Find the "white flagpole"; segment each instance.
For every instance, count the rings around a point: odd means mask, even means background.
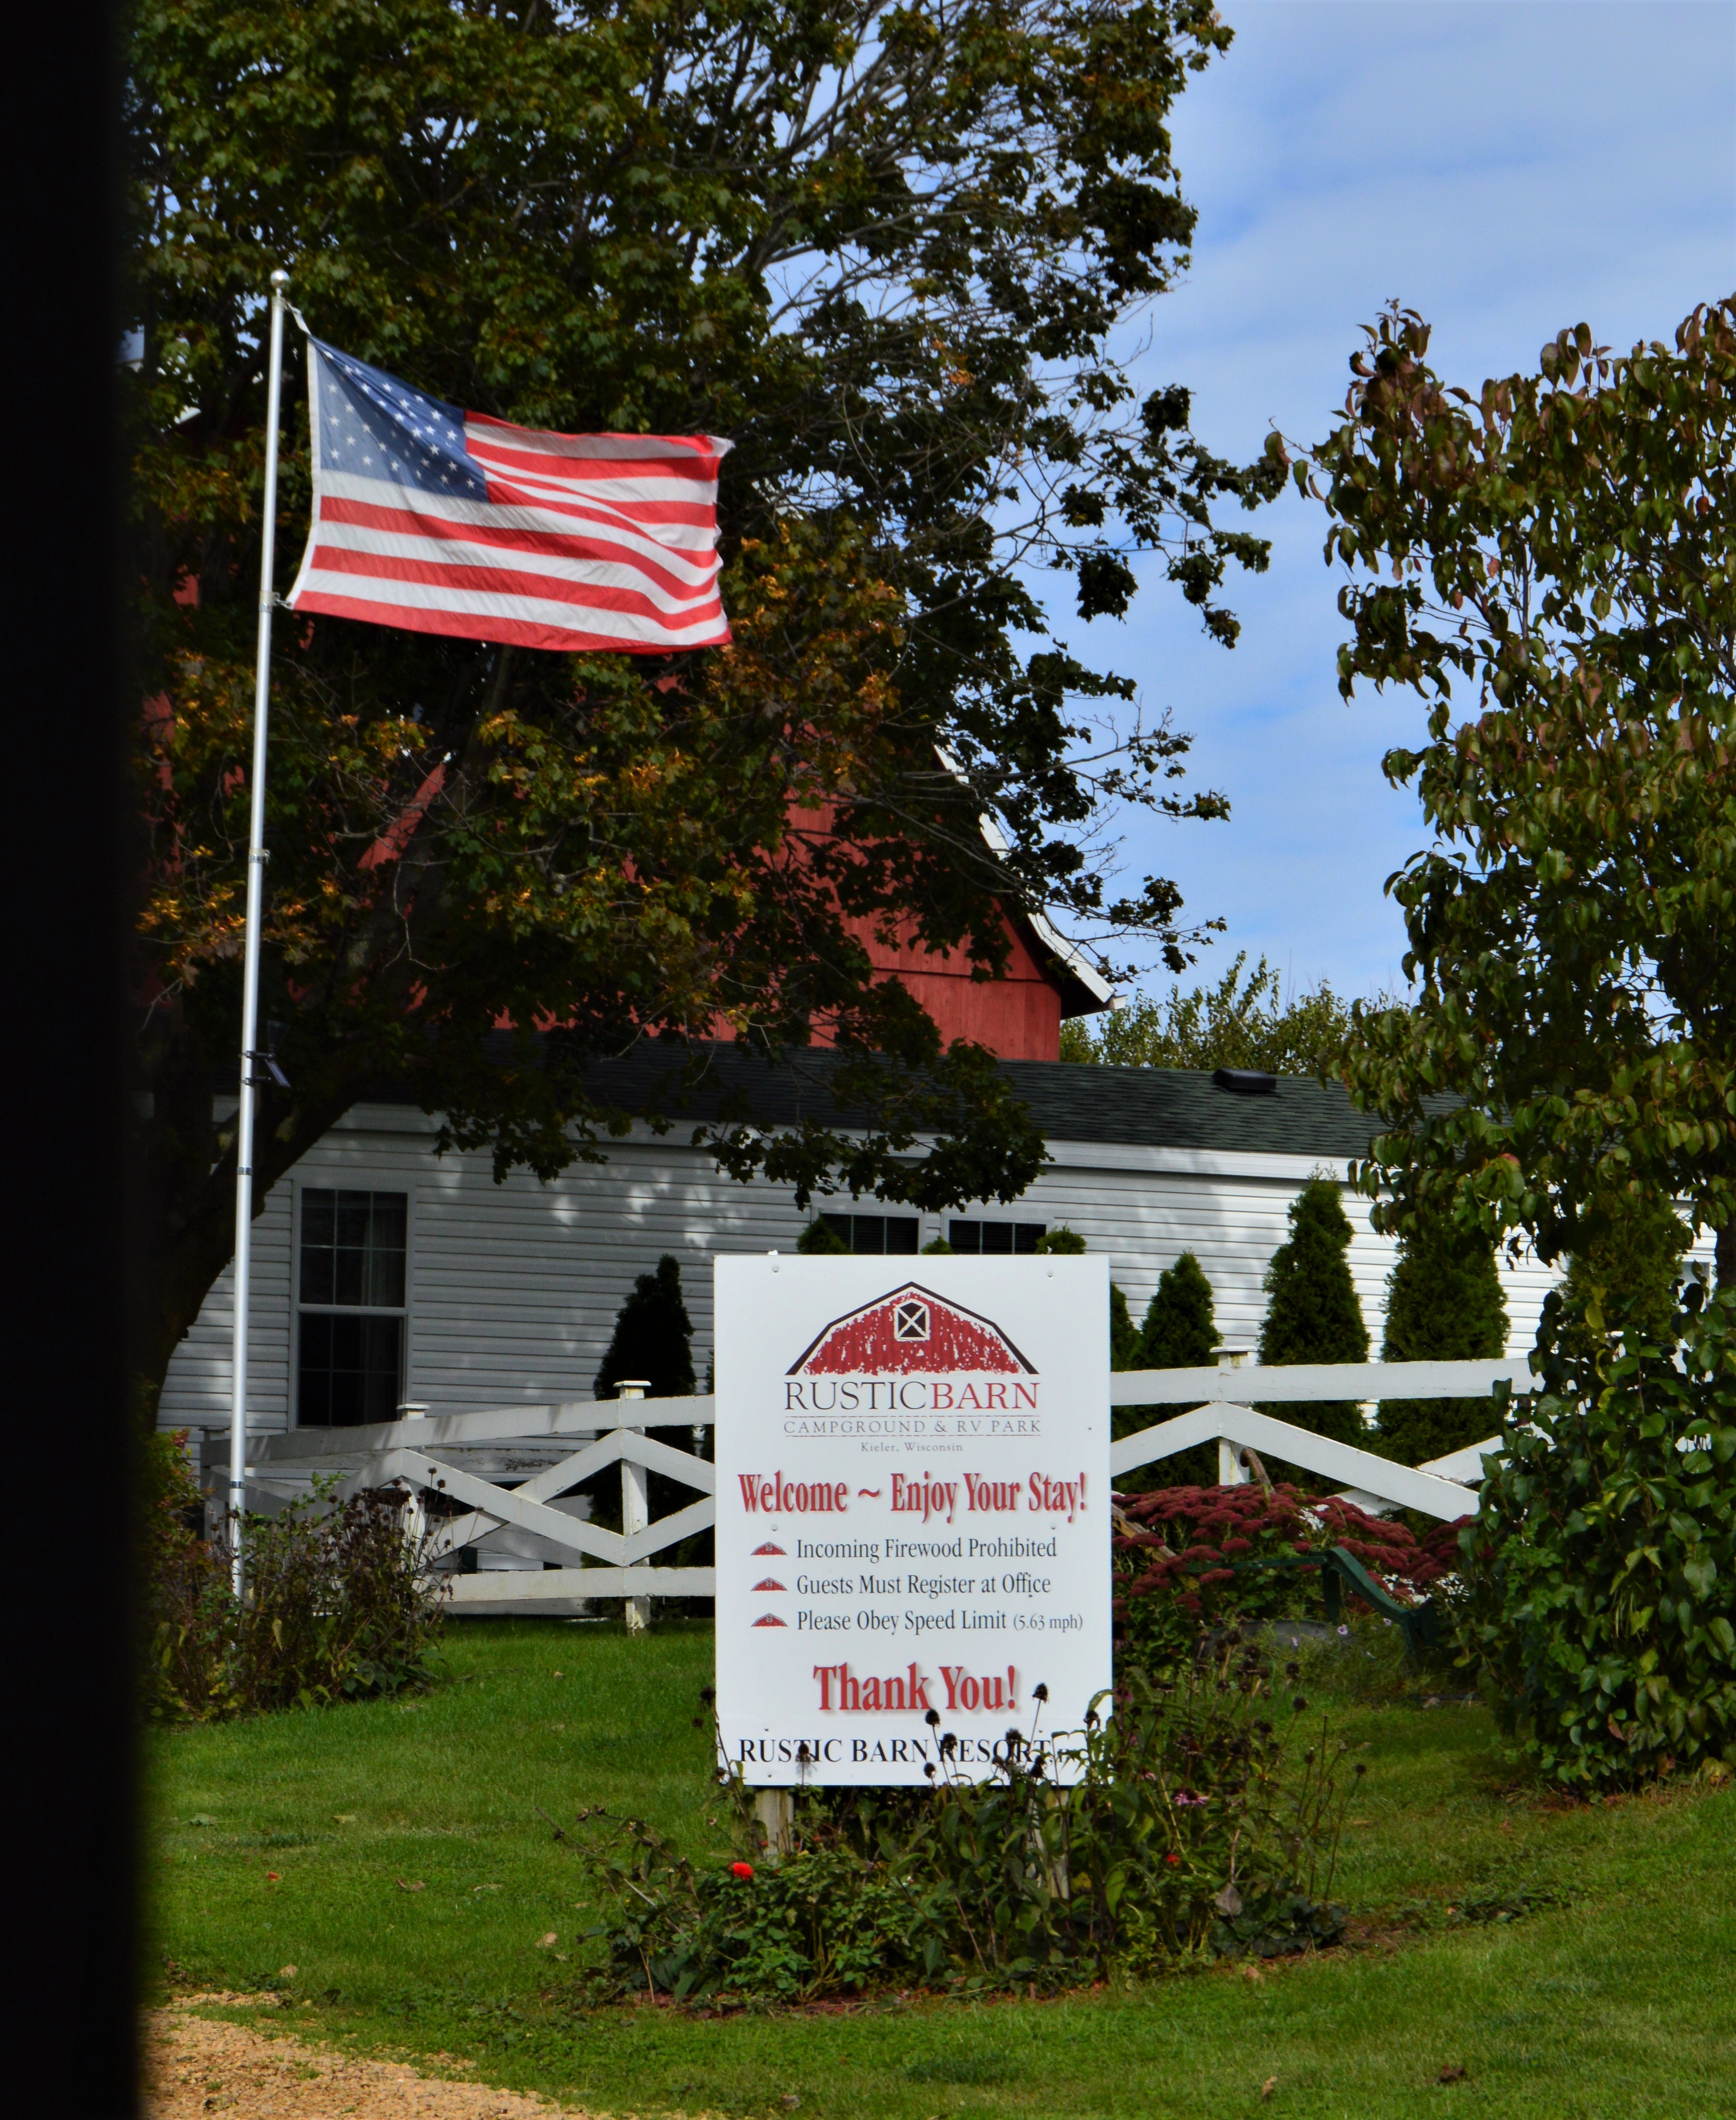
[[[288,274],[272,272],[265,468],[247,886],[237,1154],[229,1518],[232,1590],[239,1598],[244,1588],[243,1524],[246,1503],[248,1371],[255,1091],[262,885],[268,854],[263,844],[284,313]]]

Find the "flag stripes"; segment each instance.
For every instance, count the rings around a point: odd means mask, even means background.
[[[314,477],[313,521],[301,570],[289,600],[294,608],[434,633],[554,649],[653,653],[726,644],[731,636],[717,590],[716,502],[719,464],[730,444],[708,436],[574,435],[530,430],[446,405],[374,368],[309,339],[309,398]]]

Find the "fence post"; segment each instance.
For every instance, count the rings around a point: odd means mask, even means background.
[[[781,1788],[762,1788],[754,1792],[754,1816],[764,1836],[767,1854],[774,1857],[786,1856],[792,1852],[794,1843],[794,1802],[792,1791]]]
[[[624,1536],[629,1537],[648,1527],[648,1476],[645,1467],[623,1458],[621,1465],[622,1521]],[[624,1625],[629,1634],[642,1634],[650,1630],[651,1599],[647,1597],[624,1599]],[[620,1399],[643,1400],[649,1386],[649,1379],[620,1380],[616,1389]],[[626,1432],[643,1434],[643,1428],[630,1427]]]
[[[425,1496],[421,1490],[409,1485],[403,1517],[403,1530],[406,1545],[420,1561],[423,1555],[428,1537],[428,1522]],[[431,1409],[426,1402],[401,1402],[397,1408],[397,1420],[428,1419]]]
[[[1229,1485],[1248,1484],[1252,1476],[1242,1460],[1241,1446],[1226,1439],[1218,1438],[1218,1485]],[[1216,1365],[1222,1373],[1240,1369],[1246,1365],[1251,1351],[1223,1345],[1217,1350]]]

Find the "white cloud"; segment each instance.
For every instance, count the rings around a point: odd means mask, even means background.
[[[1736,9],[1729,0],[1545,0],[1545,5],[1474,0],[1227,0],[1237,39],[1228,56],[1191,86],[1175,117],[1176,154],[1201,219],[1191,279],[1153,309],[1141,383],[1186,382],[1195,393],[1195,430],[1214,449],[1251,455],[1273,423],[1301,439],[1318,438],[1340,404],[1358,325],[1396,295],[1431,318],[1438,366],[1464,383],[1533,365],[1543,341],[1583,317],[1608,343],[1669,335],[1689,308],[1736,285]],[[1409,697],[1341,702],[1336,691],[1337,581],[1321,563],[1324,515],[1291,497],[1254,520],[1275,542],[1271,573],[1232,585],[1243,639],[1228,655],[1200,637],[1194,616],[1155,579],[1128,622],[1061,626],[1077,651],[1135,674],[1150,707],[1168,704],[1196,735],[1197,779],[1228,793],[1236,812],[1228,825],[1168,826],[1135,816],[1126,822],[1128,867],[1177,876],[1195,916],[1223,914],[1231,927],[1202,969],[1243,946],[1309,981],[1323,974],[1351,993],[1398,983],[1404,933],[1381,885],[1423,839],[1415,802],[1383,781],[1380,756],[1421,729],[1421,707]]]

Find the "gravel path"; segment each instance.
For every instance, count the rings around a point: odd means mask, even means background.
[[[200,2120],[220,2112],[236,2120],[604,2120],[604,2117],[475,2083],[425,2076],[406,2064],[358,2058],[305,2043],[290,2035],[269,2036],[248,2025],[208,2020],[188,2013],[195,2005],[253,1998],[207,1996],[149,2014],[145,2035],[148,2120]],[[449,2064],[458,2075],[472,2065],[456,2061]]]

